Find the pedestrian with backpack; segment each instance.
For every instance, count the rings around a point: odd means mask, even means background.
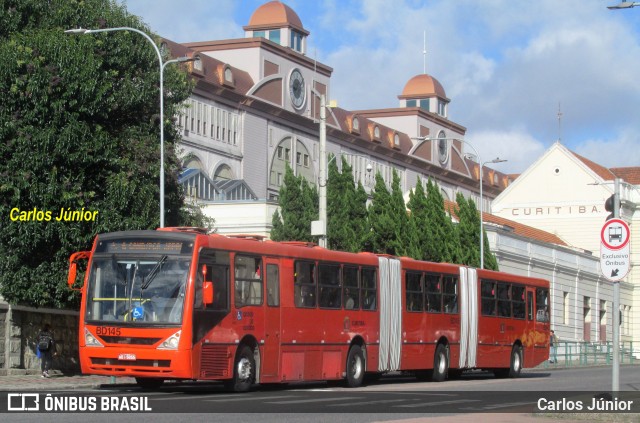
[[[55,354],[55,341],[49,324],[45,324],[39,334],[38,334],[36,346],[38,350],[41,361],[42,378],[49,378],[49,371],[52,366],[53,357]]]

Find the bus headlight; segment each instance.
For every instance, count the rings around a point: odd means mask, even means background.
[[[101,342],[97,340],[95,336],[89,332],[87,328],[85,328],[84,331],[85,344],[86,346],[97,347],[104,347],[102,343]]]
[[[179,342],[181,333],[181,331],[179,331],[174,334],[165,340],[158,348],[159,349],[172,350],[176,350],[178,347]]]

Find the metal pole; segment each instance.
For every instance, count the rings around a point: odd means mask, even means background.
[[[619,359],[620,347],[619,343],[620,307],[620,281],[613,281],[613,325],[612,334],[613,352],[612,375],[612,392],[615,393],[619,391],[619,368],[620,364]],[[614,186],[614,199],[613,218],[620,218],[620,179],[615,177]]]
[[[93,30],[91,29],[76,29],[64,31],[67,33],[78,34],[85,34],[105,32],[124,31],[130,31],[135,32],[141,35],[151,43],[158,57],[160,72],[160,89],[159,97],[160,105],[160,174],[159,178],[160,190],[160,227],[164,228],[164,199],[165,195],[164,182],[164,118],[163,95],[163,65],[161,52],[150,36],[144,32],[135,28],[127,27],[119,27],[115,28],[109,28]]]
[[[323,232],[319,240],[319,246],[327,248],[327,195],[326,191],[327,179],[326,143],[326,99],[324,94],[320,94],[320,119],[319,128],[320,132],[319,137],[319,188],[318,192],[319,196],[319,219],[323,228]]]
[[[483,219],[483,165],[481,161],[479,155],[478,158],[480,170],[479,172],[480,180],[480,204],[479,208],[480,220],[480,269],[484,269],[484,242]]]

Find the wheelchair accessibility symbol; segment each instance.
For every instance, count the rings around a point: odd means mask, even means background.
[[[138,306],[132,309],[132,317],[137,320],[138,319],[142,319],[144,316],[144,309],[142,306]]]

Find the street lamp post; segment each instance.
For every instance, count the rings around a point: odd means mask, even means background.
[[[479,206],[480,222],[480,268],[484,270],[484,242],[483,207],[483,166],[487,163],[497,163],[506,162],[507,160],[497,158],[486,162],[482,162],[478,152],[472,144],[462,139],[452,138],[440,138],[421,137],[413,139],[428,141],[435,141],[446,140],[444,141],[456,140],[462,142],[472,149],[479,165],[479,190],[480,202]]]
[[[164,219],[165,215],[164,210],[165,193],[164,174],[164,112],[163,89],[163,77],[164,69],[167,64],[185,62],[195,60],[187,57],[182,57],[168,61],[163,63],[161,52],[150,36],[144,32],[135,28],[127,27],[118,27],[116,28],[109,28],[93,30],[94,29],[85,29],[81,28],[66,30],[65,33],[72,34],[90,34],[104,32],[127,31],[135,32],[143,36],[153,46],[158,58],[160,75],[159,84],[160,123],[160,173],[159,177],[160,191],[160,228],[164,228]]]

